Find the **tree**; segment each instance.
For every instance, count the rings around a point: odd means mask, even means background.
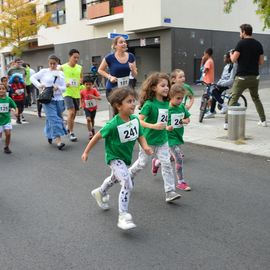
[[[253,0],[253,3],[257,5],[257,8],[256,13],[260,16],[263,21],[264,24],[263,29],[270,28],[270,0]],[[232,5],[238,1],[236,0],[224,0],[224,11],[227,13],[231,12],[232,8]]]
[[[23,50],[27,45],[30,39],[33,39],[36,35],[41,26],[50,26],[52,25],[50,13],[43,13],[37,10],[38,1],[33,2],[28,0],[4,0],[0,6],[0,44],[0,49],[8,46],[12,46],[12,53],[17,55],[21,55]]]

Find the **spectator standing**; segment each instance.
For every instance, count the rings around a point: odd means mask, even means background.
[[[213,53],[213,49],[211,48],[209,48],[204,51],[204,52],[201,63],[201,67],[203,67],[202,80],[203,81],[208,84],[214,83],[214,62],[212,57]]]
[[[266,118],[263,106],[259,97],[258,91],[259,83],[259,66],[264,63],[264,54],[263,47],[260,42],[253,38],[252,35],[253,30],[251,24],[242,24],[240,27],[240,37],[241,39],[236,46],[235,50],[230,54],[231,60],[233,63],[237,62],[238,64],[235,80],[233,84],[232,91],[232,98],[230,99],[229,106],[237,106],[238,99],[245,89],[249,89],[251,97],[254,103],[260,118],[258,125],[265,127],[267,126]],[[226,113],[225,120],[224,129],[228,129],[228,116]]]

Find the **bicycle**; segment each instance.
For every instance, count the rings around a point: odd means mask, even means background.
[[[201,84],[205,86],[204,92],[201,99],[200,111],[199,118],[199,122],[202,123],[203,121],[203,119],[207,110],[209,101],[212,96],[212,90],[218,85],[214,84],[208,84],[203,81],[197,81],[197,84]],[[228,105],[231,98],[231,93],[228,93],[227,91],[228,89],[221,94],[221,97]],[[242,106],[247,107],[247,101],[243,94],[239,98],[237,106]],[[218,109],[221,109],[221,105],[219,104],[217,105]]]

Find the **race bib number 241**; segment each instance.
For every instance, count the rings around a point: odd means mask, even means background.
[[[134,119],[117,127],[119,136],[121,143],[126,143],[124,142],[132,141],[136,140],[139,136],[139,124],[137,119]]]

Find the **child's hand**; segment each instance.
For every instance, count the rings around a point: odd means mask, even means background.
[[[162,122],[154,124],[155,129],[154,127],[154,129],[158,130],[162,130],[166,128],[166,123],[163,123]]]
[[[166,126],[166,130],[168,131],[172,131],[174,129],[172,125],[168,126]]]
[[[147,147],[143,147],[145,148],[143,149],[147,155],[153,155],[154,151],[153,150],[150,146],[145,146]]]
[[[83,153],[81,157],[82,161],[85,162],[86,162],[88,158],[88,154],[87,153]]]
[[[182,119],[182,123],[185,124],[189,124],[189,120],[187,119]]]

